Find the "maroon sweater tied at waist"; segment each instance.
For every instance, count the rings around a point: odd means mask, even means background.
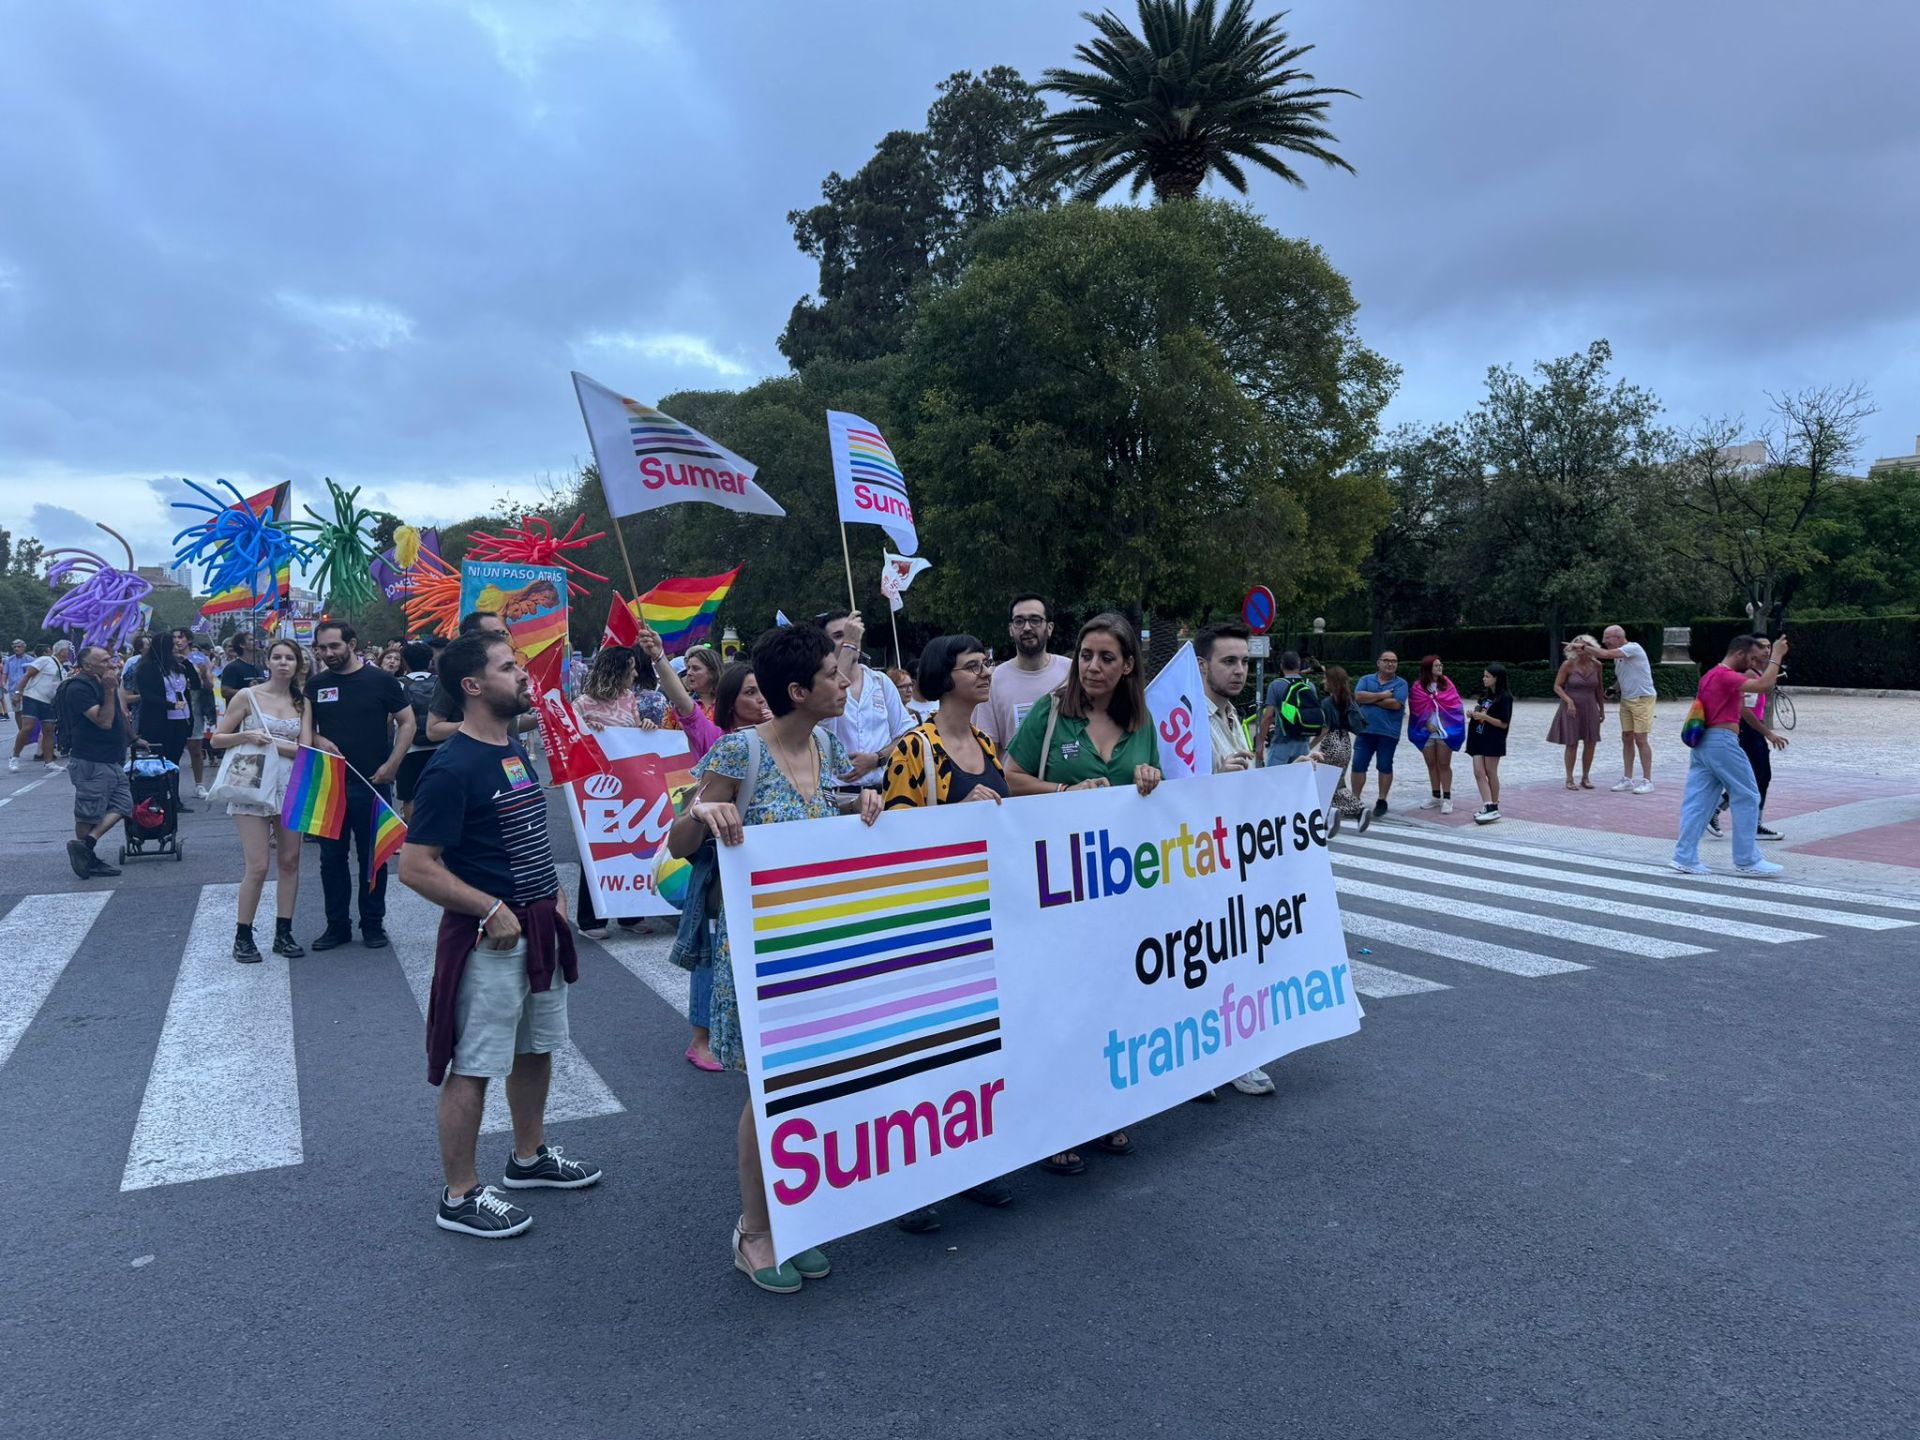
[[[429,1084],[440,1086],[455,1053],[455,1001],[466,964],[478,941],[478,917],[446,911],[439,927],[434,972],[427,1011],[426,1040]],[[557,895],[523,905],[511,904],[526,940],[526,967],[531,991],[544,992],[551,988],[557,970],[568,985],[578,980],[578,959],[570,926],[558,912]]]

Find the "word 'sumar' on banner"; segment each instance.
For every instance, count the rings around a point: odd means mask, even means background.
[[[1195,779],[1144,798],[1124,787],[998,805],[961,805],[883,817],[870,829],[851,819],[748,827],[743,844],[719,852],[732,959],[776,1250],[782,1257],[919,1207],[1157,1113],[1298,1048],[1356,1032],[1362,1016],[1350,980],[1327,847],[1328,817],[1312,765]]]

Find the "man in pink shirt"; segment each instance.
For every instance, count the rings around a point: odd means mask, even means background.
[[[1703,675],[1695,700],[1704,712],[1706,730],[1693,750],[1682,806],[1679,834],[1672,860],[1673,868],[1688,875],[1713,873],[1699,858],[1698,846],[1724,790],[1731,799],[1731,835],[1735,865],[1740,875],[1780,875],[1784,867],[1762,859],[1756,842],[1760,797],[1751,762],[1739,744],[1738,733],[1745,694],[1772,692],[1789,646],[1784,636],[1775,643],[1764,669],[1754,674],[1753,666],[1766,645],[1763,638],[1744,634],[1731,640],[1725,659]]]

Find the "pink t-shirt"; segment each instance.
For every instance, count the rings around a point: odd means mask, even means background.
[[[1737,727],[1740,719],[1743,687],[1749,676],[1717,664],[1702,677],[1696,696],[1703,709],[1706,723],[1709,727]]]

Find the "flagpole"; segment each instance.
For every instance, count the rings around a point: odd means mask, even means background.
[[[843,519],[839,526],[843,545],[843,553],[849,590],[850,610],[858,612],[858,606],[848,544],[845,521]]]
[[[889,601],[889,615],[896,655],[896,668],[904,669],[899,638],[897,628],[897,614]]]
[[[576,399],[589,440],[589,445],[594,454],[596,473],[601,482],[603,498],[607,500],[610,518],[629,583],[629,589],[637,599],[639,592],[621,526],[621,516],[613,511],[611,497],[607,490],[604,466],[599,455],[591,422],[588,417],[576,374],[575,383]]]
[[[629,589],[636,601],[639,593],[621,527],[621,517],[609,514],[629,583]]]

